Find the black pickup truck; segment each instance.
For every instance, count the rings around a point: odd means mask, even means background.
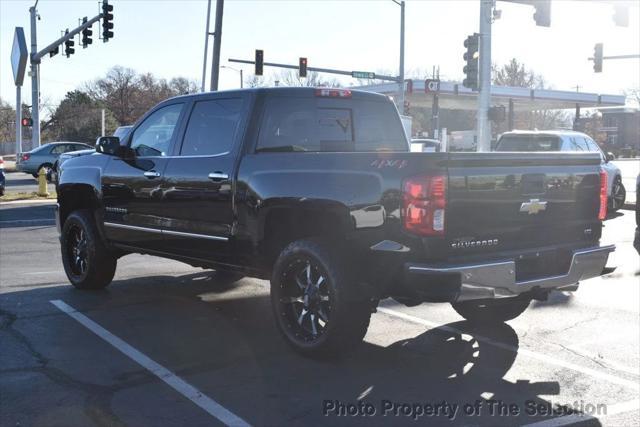
[[[325,355],[345,352],[362,340],[379,300],[390,297],[407,306],[427,302],[446,302],[471,322],[501,322],[517,317],[533,299],[545,299],[551,290],[575,291],[580,280],[602,275],[612,246],[598,245],[607,205],[606,176],[599,168],[598,154],[562,153],[412,153],[395,105],[386,96],[342,89],[274,88],[196,94],[167,99],[143,116],[125,138],[105,137],[98,139],[96,153],[68,160],[61,168],[58,186],[58,221],[64,267],[71,284],[80,289],[100,289],[111,283],[118,258],[129,253],[144,253],[174,259],[196,266],[271,280],[271,300],[277,325],[288,343],[306,355]]]

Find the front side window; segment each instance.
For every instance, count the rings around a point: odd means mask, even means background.
[[[136,153],[136,155],[143,157],[154,156],[166,156],[170,147],[180,115],[183,107],[182,103],[165,106],[159,109],[146,118],[139,127],[135,129],[130,146]]]
[[[235,135],[240,121],[243,102],[241,98],[230,98],[202,101],[196,102],[188,123],[181,151],[181,156],[198,155],[215,155],[227,153],[232,149]]]

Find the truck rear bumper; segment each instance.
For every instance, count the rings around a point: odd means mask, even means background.
[[[411,263],[405,264],[405,284],[417,292],[424,295],[436,295],[435,300],[456,302],[479,299],[492,299],[517,296],[524,293],[550,290],[554,289],[563,290],[576,290],[579,281],[584,280],[602,275],[608,259],[609,254],[615,250],[615,245],[586,248],[573,251],[569,268],[566,274],[537,278],[532,280],[516,281],[516,261],[512,259],[479,264],[436,266]]]

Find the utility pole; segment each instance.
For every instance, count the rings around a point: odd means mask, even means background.
[[[36,58],[37,52],[37,31],[36,24],[38,17],[36,8],[37,4],[36,0],[36,4],[29,9],[30,14],[31,50],[30,57],[32,89],[32,110],[31,114],[33,122],[32,129],[32,150],[40,146],[40,130],[39,107],[39,69],[40,59]],[[20,104],[17,108],[21,108]]]
[[[398,106],[398,110],[404,115],[405,87],[404,59],[405,33],[405,1],[392,0],[401,7],[400,37],[400,53],[399,74],[398,83],[399,89]]]
[[[101,109],[101,136],[105,136],[105,108]]]
[[[214,34],[214,40],[213,53],[211,77],[210,90],[213,91],[218,91],[219,70],[220,60],[222,30],[222,24],[224,0],[216,0],[216,10]]]
[[[491,39],[492,11],[494,0],[481,0],[480,5],[480,38],[479,61],[479,87],[477,121],[477,152],[490,151],[491,145],[491,129],[488,117],[491,99]]]
[[[206,27],[205,38],[204,55],[203,64],[202,78],[201,87],[201,92],[205,92],[206,69],[207,63],[208,48],[208,44],[209,36],[211,35],[210,30],[210,18],[211,0],[208,0],[207,13]]]

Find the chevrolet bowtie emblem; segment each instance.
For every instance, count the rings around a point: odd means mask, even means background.
[[[531,215],[533,214],[537,214],[538,212],[546,210],[547,202],[545,201],[541,201],[538,199],[532,199],[528,202],[523,202],[520,207],[520,212],[525,212]]]

